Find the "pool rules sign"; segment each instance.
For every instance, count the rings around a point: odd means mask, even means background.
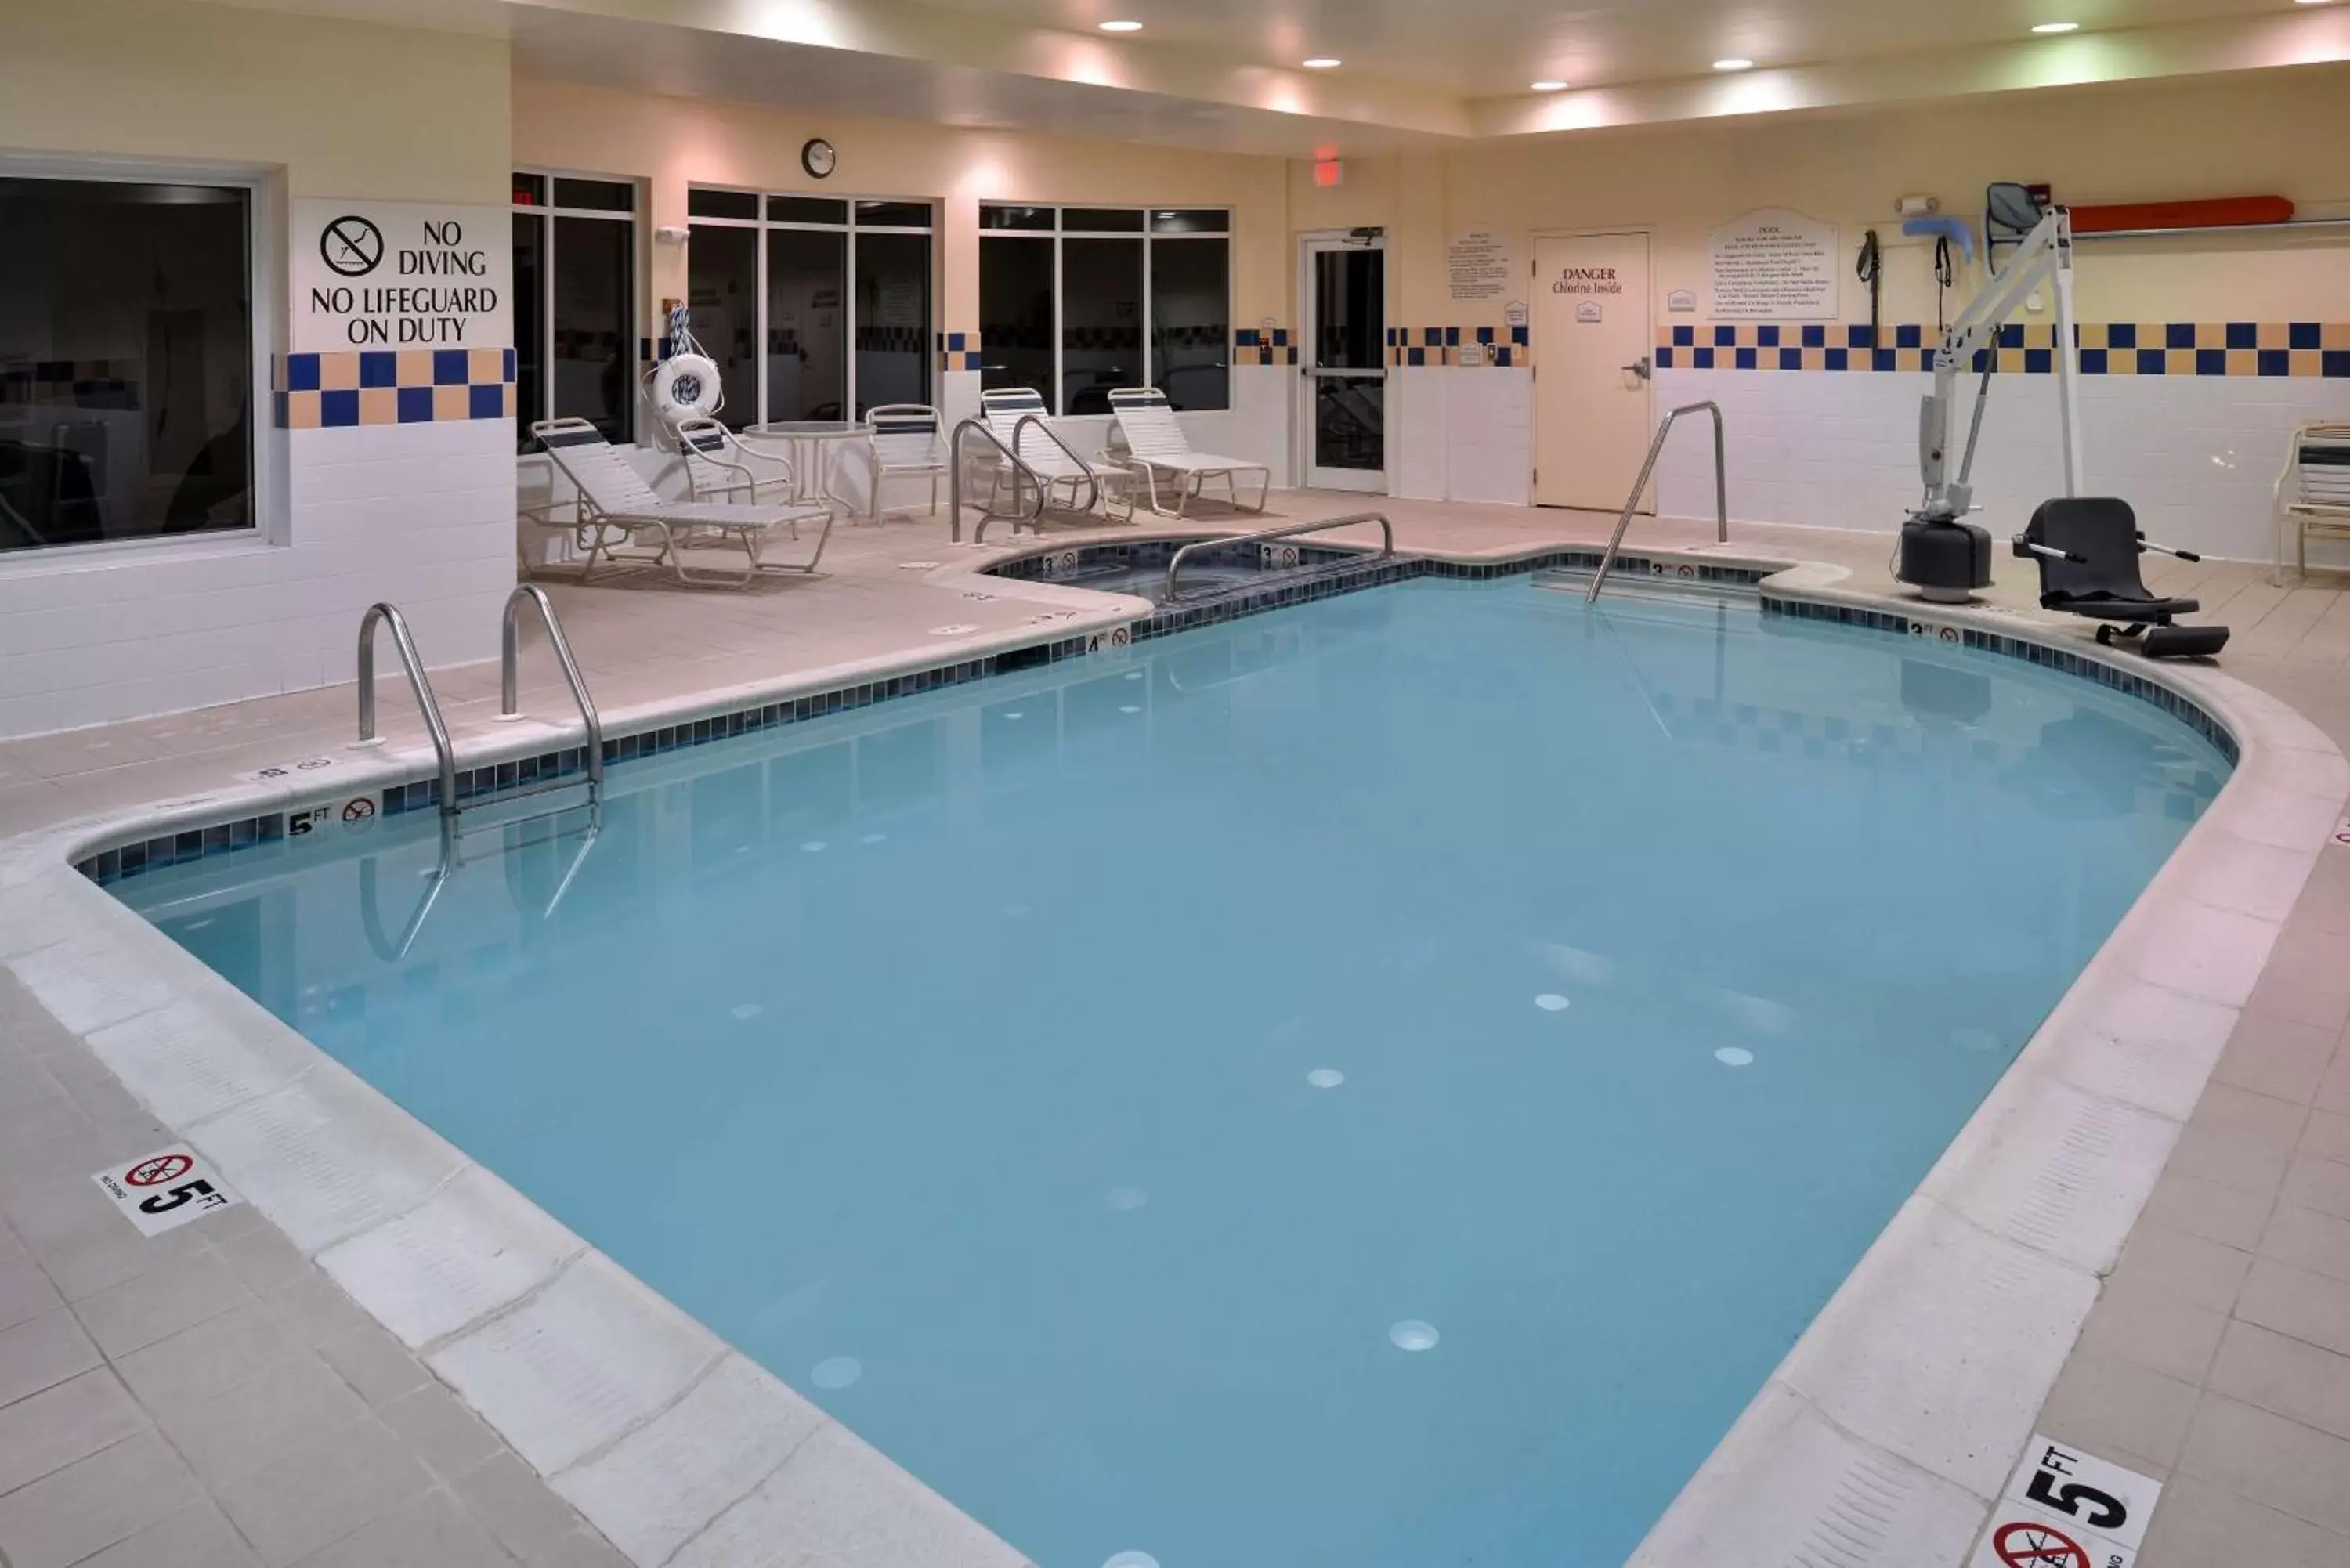
[[[468,204],[367,202],[307,197],[293,202],[292,267],[292,347],[295,352],[510,347],[512,241],[508,209]]]
[[[2131,1568],[2162,1487],[2151,1479],[2035,1434],[2005,1490],[1969,1568]]]

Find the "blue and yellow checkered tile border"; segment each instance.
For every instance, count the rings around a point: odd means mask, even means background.
[[[276,365],[274,400],[278,428],[299,430],[509,418],[515,415],[515,350],[508,347],[444,349],[364,350],[295,353],[281,356]]]
[[[1264,366],[1298,364],[1298,348],[1288,327],[1269,327],[1236,328],[1233,338],[1236,363]]]
[[[937,334],[940,369],[943,371],[980,371],[984,368],[980,334],[975,331],[943,331]]]
[[[2080,324],[2076,331],[2083,375],[2302,378],[2350,378],[2350,323],[2238,323]],[[1930,371],[1941,331],[1916,323],[1877,329],[1855,324],[1673,323],[1659,328],[1658,369],[1816,371]],[[1995,368],[2002,374],[2053,374],[2055,368],[2054,324],[2011,324],[2001,330]],[[1990,369],[1993,349],[1976,353],[1972,370]]]
[[[1531,363],[1530,328],[1524,327],[1388,327],[1386,345],[1388,363],[1401,367],[1461,365],[1461,348],[1473,343],[1484,350],[1478,358],[1478,368],[1524,368]]]

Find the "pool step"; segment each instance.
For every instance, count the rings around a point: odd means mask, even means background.
[[[1666,573],[1678,570],[1675,565],[1658,562],[1637,572],[1621,561],[1610,575],[1604,597],[1609,598],[1700,604],[1756,604],[1760,597],[1756,584],[1657,574],[1659,567]],[[1580,595],[1587,592],[1596,572],[1591,567],[1564,567],[1537,571],[1531,579],[1535,587]]]

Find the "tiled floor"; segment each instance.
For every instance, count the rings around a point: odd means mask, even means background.
[[[149,1242],[105,1208],[87,1173],[169,1139],[83,1047],[0,976],[0,1568],[210,1568],[215,1564],[615,1564],[621,1560],[445,1388],[251,1210],[241,1208]],[[2143,1568],[2350,1563],[2350,887],[2348,848],[2324,856],[2046,1408],[2047,1431],[2167,1480]],[[940,648],[935,628],[1016,628],[1059,591],[1013,584],[993,599],[923,580],[936,565],[970,559],[933,520],[839,530],[820,579],[773,579],[746,593],[682,592],[650,577],[585,589],[550,582],[571,639],[608,712],[884,652]],[[183,794],[265,763],[338,753],[351,736],[348,687],[0,745],[0,837],[89,812]],[[2149,561],[2156,586],[2203,597],[2208,618],[2235,627],[2224,668],[2292,703],[2350,750],[2350,596],[2331,586],[2277,590],[2254,566]],[[1284,493],[1273,510],[1295,519],[1377,507],[1395,518],[1400,547],[1475,556],[1604,535],[1610,517]],[[1763,555],[1845,564],[1866,587],[1885,583],[1886,537],[1742,526],[1734,543]],[[494,735],[495,669],[478,665],[435,675],[461,744]],[[554,717],[567,710],[549,662],[534,649],[524,707]],[[2002,560],[1995,599],[2030,606],[2030,568]],[[388,689],[383,711],[395,741],[419,733],[402,693]],[[1636,541],[1698,544],[1699,532],[1642,521]]]

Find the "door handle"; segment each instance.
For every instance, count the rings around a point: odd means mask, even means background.
[[[1653,372],[1650,357],[1644,356],[1633,363],[1620,367],[1623,371],[1635,375],[1639,380],[1646,381],[1651,379]]]

